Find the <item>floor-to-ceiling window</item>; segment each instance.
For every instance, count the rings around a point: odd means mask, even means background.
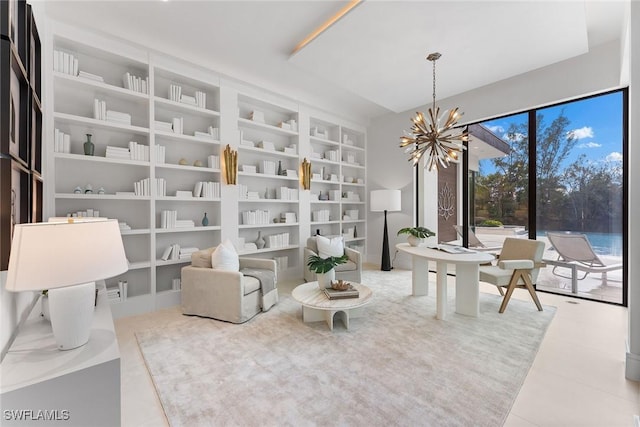
[[[549,262],[538,280],[537,289],[626,305],[626,291],[624,286],[625,240],[626,221],[624,208],[626,204],[624,155],[625,151],[626,120],[625,115],[626,91],[620,90],[608,93],[486,121],[472,125],[472,136],[468,148],[468,215],[471,234],[487,246],[499,247],[504,237],[533,238],[545,241],[545,259]]]

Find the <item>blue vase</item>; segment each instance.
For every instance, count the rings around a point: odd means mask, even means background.
[[[204,217],[203,217],[201,222],[202,224],[202,226],[208,226],[209,224],[209,220],[207,216],[207,214],[205,211]]]

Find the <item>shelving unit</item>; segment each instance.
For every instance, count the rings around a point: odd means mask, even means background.
[[[1,1],[0,4],[0,107],[0,210],[0,228],[3,232],[0,236],[0,270],[7,270],[14,224],[42,221],[43,205],[42,144],[41,68],[41,43],[31,8],[24,0]]]
[[[51,98],[47,134],[54,140],[56,129],[69,137],[66,145],[48,144],[45,150],[52,182],[47,196],[53,203],[50,215],[97,214],[128,224],[121,231],[130,267],[128,273],[106,280],[109,288],[121,280],[128,282],[128,296],[123,301],[111,303],[114,317],[130,315],[178,304],[181,292],[173,287],[182,267],[191,261],[188,257],[163,259],[164,251],[172,245],[202,249],[218,245],[223,238],[231,238],[241,255],[274,259],[279,262],[281,277],[302,277],[302,249],[309,234],[344,234],[349,246],[365,246],[365,129],[327,114],[271,94],[219,78],[214,73],[169,57],[64,24],[54,23],[52,27],[53,49],[77,58],[79,71],[88,72],[89,78],[47,69]],[[225,184],[222,151],[226,145],[238,151],[238,186]],[[96,118],[95,99],[106,102],[106,109],[130,115],[131,121],[108,121]],[[312,172],[320,174],[312,179],[311,191],[302,190],[300,183],[300,164],[305,157],[312,162]],[[128,147],[131,141],[148,148],[148,159],[112,157]],[[193,193],[210,181],[217,190],[205,197],[194,197]],[[125,73],[139,77],[140,91],[127,89]],[[267,216],[258,223],[250,223],[242,213],[259,211]],[[134,194],[134,182],[149,181],[148,193]],[[179,226],[169,228],[164,211],[175,211]],[[93,155],[83,154],[88,133],[95,146]],[[330,219],[314,220],[313,211],[330,210]],[[266,242],[265,247],[252,246],[259,234]],[[333,200],[323,201],[313,194],[331,194]],[[358,219],[345,217],[347,210],[358,211]],[[357,228],[357,237],[348,234],[349,228]],[[348,192],[361,198],[344,200]],[[208,225],[201,225],[206,212]],[[90,183],[93,192],[84,193]]]

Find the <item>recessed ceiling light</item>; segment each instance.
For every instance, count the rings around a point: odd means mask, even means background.
[[[361,4],[362,0],[352,0],[335,14],[318,27],[312,32],[308,35],[299,43],[296,46],[291,53],[290,56],[292,56],[302,49],[326,30],[335,23],[342,18],[353,9],[360,4]]]

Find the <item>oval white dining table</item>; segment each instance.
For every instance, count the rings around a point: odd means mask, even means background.
[[[417,296],[428,295],[428,289],[429,261],[434,261],[436,265],[436,295],[437,309],[436,318],[442,320],[446,318],[447,294],[447,272],[448,264],[455,264],[456,276],[456,313],[477,317],[479,313],[479,265],[490,262],[495,259],[494,255],[484,252],[469,252],[454,254],[424,246],[411,246],[407,243],[396,244],[397,249],[412,256],[412,295]]]

